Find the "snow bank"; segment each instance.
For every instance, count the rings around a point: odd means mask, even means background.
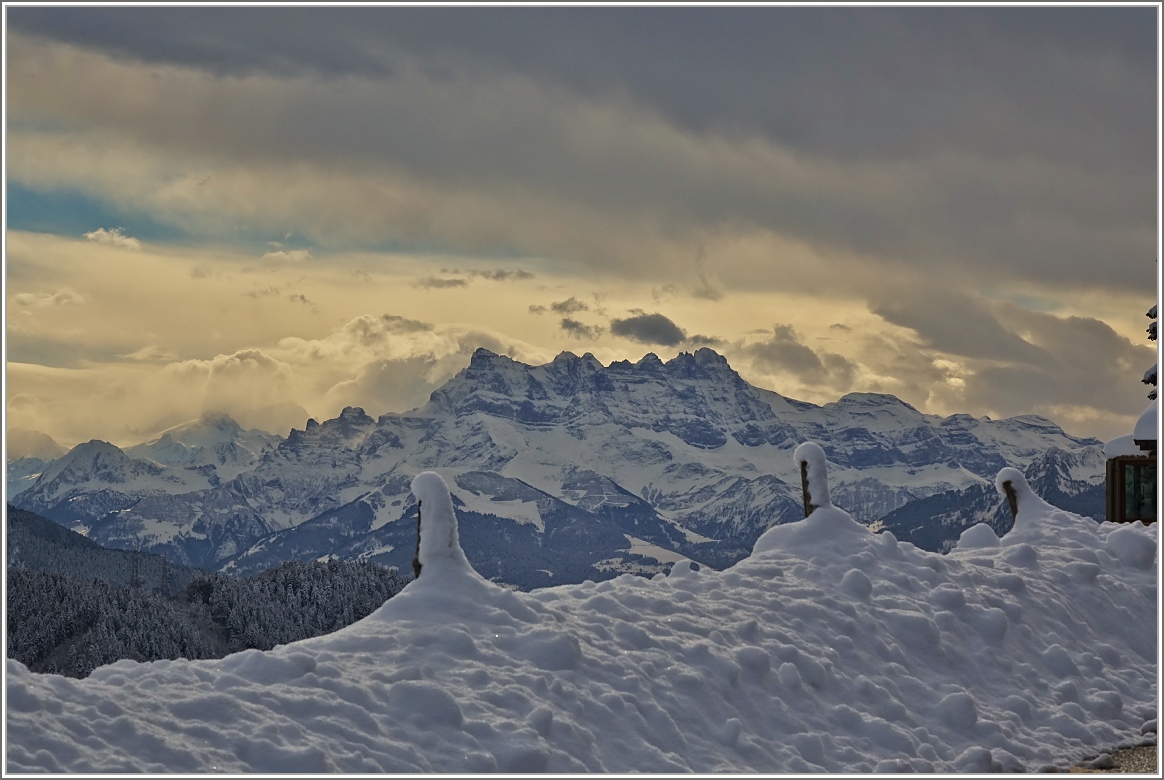
[[[1133,431],[1133,438],[1136,440],[1155,441],[1157,438],[1158,420],[1158,403],[1154,398],[1138,419]]]
[[[1052,508],[1007,472],[1019,496],[1019,523],[995,546],[980,531],[944,557],[868,531],[826,500],[804,521],[769,529],[750,557],[722,573],[679,560],[669,576],[632,577],[518,593],[491,584],[463,563],[451,501],[440,477],[420,475],[412,487],[422,502],[422,576],[371,616],[331,635],[212,661],[117,662],[82,680],[31,673],[15,660],[7,664],[7,772],[15,772],[620,772],[978,772],[1044,768],[1140,741],[1141,728],[1156,720],[1156,527],[1104,525]],[[811,465],[814,502],[827,496],[816,491],[824,460]]]
[[[1126,434],[1109,441],[1104,444],[1102,449],[1105,459],[1111,459],[1126,456],[1133,456],[1146,457],[1150,454],[1142,449],[1135,443],[1133,434]]]

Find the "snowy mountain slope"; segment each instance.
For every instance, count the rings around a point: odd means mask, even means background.
[[[36,457],[24,457],[7,463],[6,480],[8,500],[31,487],[51,460],[46,461]]]
[[[1001,540],[982,525],[947,556],[926,552],[886,534],[872,534],[843,511],[824,505],[807,519],[768,530],[752,555],[721,573],[680,561],[667,576],[631,577],[514,593],[489,582],[467,564],[451,498],[434,475],[420,475],[413,484],[425,507],[420,577],[366,619],[330,635],[211,661],[117,662],[81,680],[32,673],[15,661],[7,661],[7,772],[407,772],[673,772],[794,773],[1013,772],[1055,768],[1156,731],[1156,528],[1099,523],[1059,511],[1032,494],[1019,473],[1002,472],[1020,489],[1018,526]]]
[[[484,576],[528,588],[609,577],[601,564],[636,573],[656,573],[664,568],[655,554],[645,548],[632,553],[628,531],[674,546],[682,536],[671,526],[661,521],[646,502],[628,495],[625,502],[639,506],[639,510],[607,515],[586,511],[521,482],[489,472],[469,471],[453,475],[453,500],[463,520],[461,534],[470,561]],[[415,550],[417,506],[415,501],[400,502],[398,519],[377,525],[377,513],[386,502],[382,493],[373,492],[306,522],[260,539],[253,547],[226,562],[222,569],[233,574],[247,575],[261,569],[265,561],[312,557],[323,549],[342,558],[363,558],[410,573]],[[637,538],[641,549],[649,542]]]
[[[114,445],[98,440],[92,440],[75,447],[59,459],[46,464],[34,483],[15,498],[20,507],[78,528],[86,528],[89,520],[133,506],[142,496],[165,493],[189,493],[209,486],[206,478],[195,472],[169,468],[149,461],[132,459]]]
[[[883,518],[880,525],[903,541],[908,541],[926,550],[945,552],[953,546],[963,531],[978,523],[987,523],[1001,536],[1012,528],[1013,520],[1004,502],[999,502],[992,485],[974,485],[963,490],[933,495],[908,504]],[[1090,446],[1072,453],[1053,447],[1025,468],[1024,473],[1030,485],[1040,494],[1056,505],[1073,512],[1097,520],[1104,520],[1106,512],[1105,488],[1103,478],[1104,458],[1101,447]]]
[[[208,413],[199,419],[168,429],[152,440],[126,449],[125,453],[132,458],[151,461],[164,466],[192,468],[207,477],[211,485],[215,486],[255,466],[265,451],[277,445],[281,437],[256,430],[245,431],[227,415],[219,413]]]
[[[600,559],[568,561],[563,554],[544,558],[547,538],[541,502],[552,500],[574,508],[573,522],[585,517],[654,546],[720,567],[742,558],[768,525],[794,521],[802,515],[799,478],[787,456],[796,440],[822,440],[834,465],[834,494],[867,523],[926,496],[983,484],[1004,464],[1025,467],[1053,446],[1072,453],[1099,442],[1071,437],[1047,420],[1030,416],[1001,420],[927,416],[892,396],[856,393],[820,407],[748,385],[714,350],[702,349],[664,363],[651,353],[635,364],[623,360],[605,367],[592,357],[564,353],[543,366],[529,366],[481,349],[462,372],[432,394],[428,404],[412,412],[372,418],[354,407],[321,424],[312,421],[262,453],[254,467],[195,491],[157,489],[135,502],[104,500],[88,507],[77,493],[65,493],[44,476],[16,502],[43,515],[84,524],[101,543],[143,546],[193,565],[250,570],[270,566],[286,553],[309,559],[350,549],[383,562],[407,562],[409,482],[421,470],[436,470],[448,480],[461,504],[491,527],[518,526],[508,531],[525,547],[501,577],[525,587],[562,581],[562,566],[580,572],[600,561],[612,571],[641,565],[625,535],[613,550],[603,542]],[[337,513],[361,519],[348,527],[331,520]],[[534,493],[511,492],[519,483]]]

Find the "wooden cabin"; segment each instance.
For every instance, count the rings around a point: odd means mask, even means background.
[[[1139,419],[1132,434],[1119,437],[1105,444],[1107,520],[1118,522],[1141,522],[1149,524],[1157,520],[1158,473],[1157,448],[1157,402],[1155,398]]]

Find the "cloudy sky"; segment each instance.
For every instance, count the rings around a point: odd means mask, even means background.
[[[5,279],[8,425],[45,431],[67,446],[94,437],[128,445],[212,409],[280,433],[356,404],[374,415],[417,407],[481,345],[535,365],[567,350],[609,361],[713,347],[755,385],[820,404],[854,391],[891,392],[930,414],[1048,415],[1071,433],[1108,437],[1128,432],[1147,402],[1140,378],[1155,358],[1144,333],[1158,287],[1158,27],[1156,7],[1094,8],[43,8],[6,6],[7,214]]]

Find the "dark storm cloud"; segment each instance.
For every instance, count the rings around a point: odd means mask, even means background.
[[[791,325],[776,324],[773,328],[772,337],[768,340],[747,345],[742,349],[754,362],[771,371],[783,371],[793,374],[806,383],[826,385],[844,391],[850,386],[856,371],[856,366],[841,355],[833,353],[818,353],[804,343]]]
[[[569,315],[584,311],[589,311],[589,306],[584,302],[579,300],[574,296],[562,301],[551,302],[548,307],[540,304],[533,304],[528,307],[529,312],[533,314],[542,314],[547,311],[551,311],[557,314]]]
[[[577,320],[568,317],[562,319],[560,322],[561,329],[574,338],[592,340],[597,338],[603,333],[603,329],[599,326],[589,326]]]
[[[1012,330],[1005,327],[979,302],[965,295],[949,290],[940,292],[898,289],[896,298],[873,307],[874,312],[889,322],[915,331],[928,347],[944,353],[970,358],[1040,361],[1046,356]]]
[[[415,282],[415,286],[424,289],[443,289],[463,287],[468,285],[468,279],[460,278],[426,277]]]
[[[632,312],[633,316],[628,318],[611,320],[610,331],[613,335],[620,336],[644,344],[667,346],[677,346],[687,338],[685,332],[666,316],[656,313]]]
[[[554,302],[550,304],[550,309],[556,313],[565,314],[570,314],[589,310],[588,305],[572,296],[564,301]]]
[[[482,193],[497,186],[627,220],[644,214],[663,223],[713,231],[726,224],[771,231],[819,246],[851,250],[936,275],[971,264],[987,273],[1041,283],[1127,289],[1143,284],[1144,266],[1155,255],[1156,53],[1154,8],[734,8],[9,8],[10,29],[100,49],[127,60],[187,65],[220,74],[357,76],[394,84],[390,96],[345,104],[343,97],[303,97],[294,104],[212,101],[222,133],[159,109],[129,120],[111,109],[100,121],[125,128],[145,140],[247,159],[308,159],[360,171],[372,159],[424,182]],[[602,109],[613,104],[688,134],[659,139],[660,128],[595,119],[599,133],[566,111],[581,95]],[[715,299],[720,293],[699,267],[697,295]],[[479,83],[508,85],[474,104]]]
[[[1029,329],[1042,354],[1042,360],[984,366],[967,377],[964,392],[966,401],[976,407],[993,409],[1004,415],[1023,414],[1034,408],[1053,418],[1055,406],[1079,406],[1125,414],[1138,414],[1147,406],[1146,389],[1140,381],[1143,373],[1155,360],[1155,353],[1146,340],[1143,345],[1134,344],[1116,333],[1107,324],[1091,318],[1075,317],[1062,318],[1016,309],[1011,312],[1017,326]]]
[[[1032,142],[1090,156],[1118,154],[1124,138],[1111,138],[1108,150],[1082,147],[1066,125],[1035,139],[1038,128],[1004,125],[1004,117],[979,114],[982,99],[997,101],[995,108],[1020,108],[1024,93],[1059,111],[1082,97],[1095,83],[1042,82],[1041,60],[1069,55],[1106,59],[1111,68],[1135,61],[1147,78],[1156,72],[1155,8],[846,8],[736,8],[340,8],[8,8],[9,27],[158,64],[175,63],[225,74],[314,72],[327,76],[390,76],[404,62],[417,61],[436,77],[453,78],[466,72],[515,72],[559,83],[586,94],[628,93],[697,132],[723,126],[745,132],[759,130],[799,146],[857,154],[890,153],[932,144],[936,135],[1003,152]],[[1138,104],[1130,90],[1115,89],[1106,105],[1089,107],[1086,114],[1098,118],[1113,111],[1145,127],[1154,127],[1155,106]],[[988,83],[1005,85],[1010,96],[989,93]]]
[[[398,333],[406,333],[429,332],[434,331],[434,326],[430,323],[424,322],[403,317],[399,315],[385,314],[380,318],[389,330]]]

